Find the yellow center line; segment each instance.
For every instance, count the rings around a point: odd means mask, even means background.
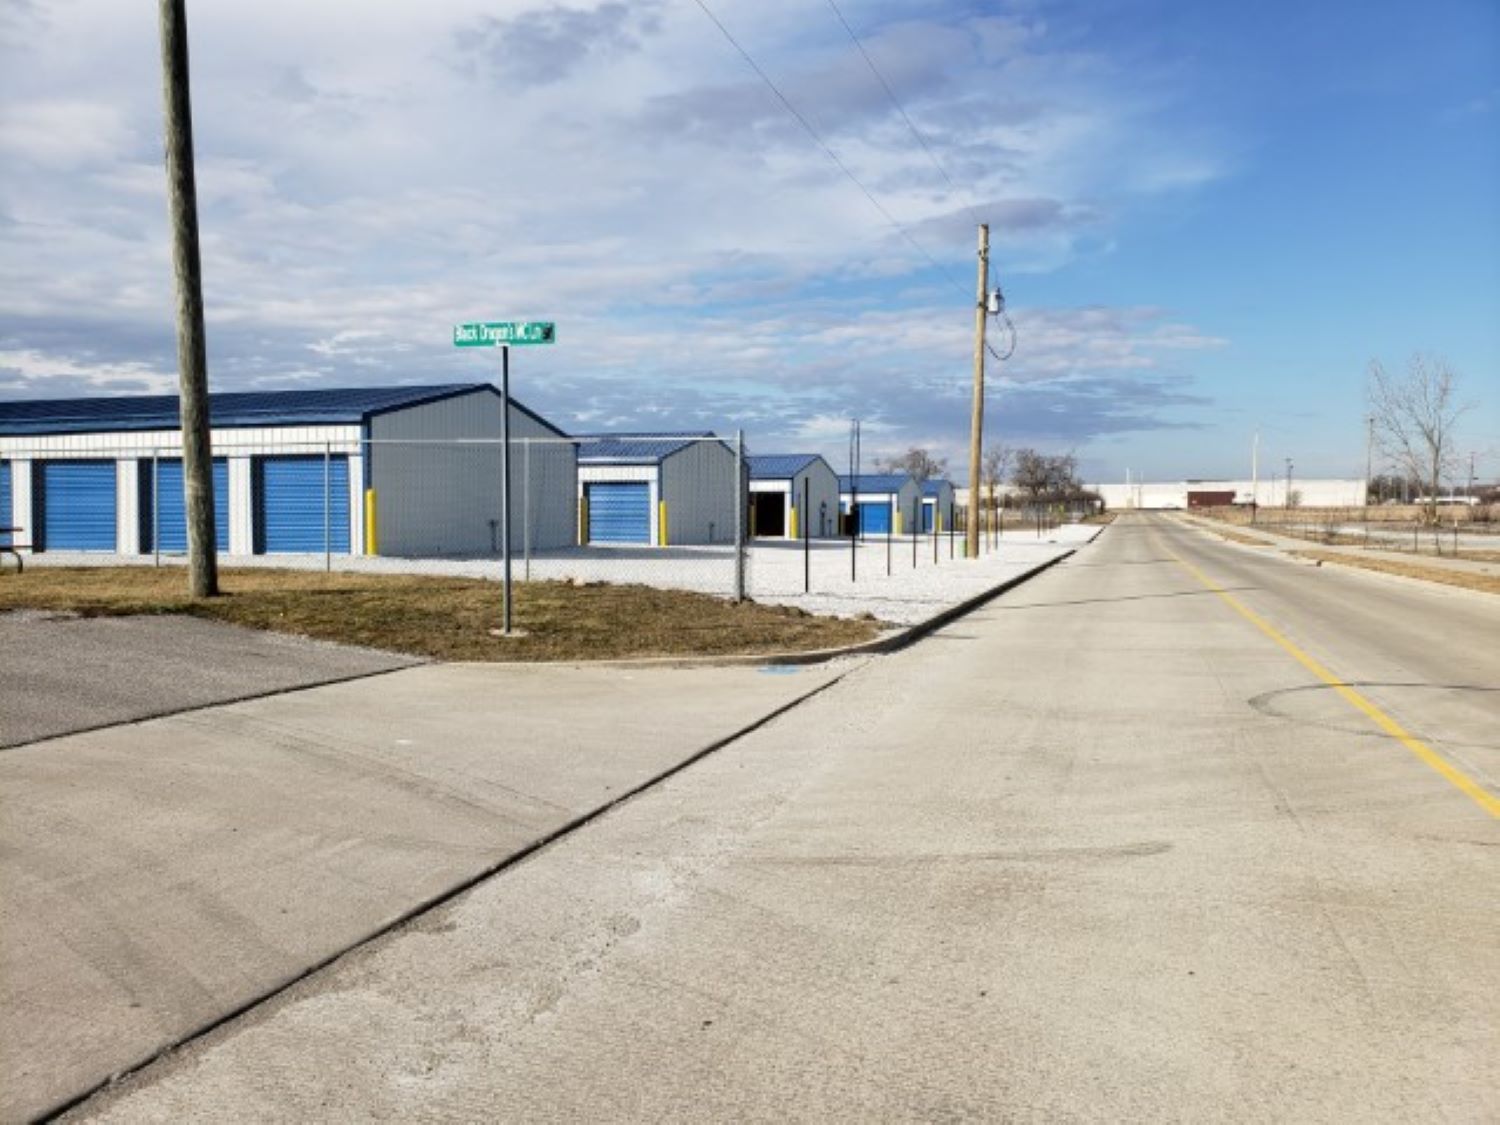
[[[1228,592],[1198,568],[1169,549],[1167,553],[1205,586],[1287,652],[1315,676],[1331,687],[1350,704],[1369,718],[1382,730],[1400,743],[1420,760],[1467,796],[1493,817],[1500,818],[1500,800],[1420,739],[1413,735],[1371,701],[1294,643],[1266,620]]]

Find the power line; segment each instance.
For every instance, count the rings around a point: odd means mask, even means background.
[[[933,165],[956,196],[966,194],[960,190],[905,110],[890,84],[873,60],[834,0],[826,0],[867,65],[885,91],[892,104]],[[976,226],[982,221],[972,206],[965,201],[964,206]]]
[[[967,293],[967,289],[899,222],[858,178],[779,88],[765,71],[736,39],[703,0],[695,0],[698,6],[767,86],[785,108],[838,168],[862,193],[870,203],[900,235],[962,292]]]

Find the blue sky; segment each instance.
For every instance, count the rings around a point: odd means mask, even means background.
[[[995,265],[1019,333],[1014,358],[990,366],[989,433],[993,440],[1076,452],[1092,479],[1246,474],[1253,430],[1269,464],[1292,455],[1302,475],[1349,475],[1362,468],[1365,367],[1373,357],[1398,367],[1416,350],[1448,357],[1475,403],[1459,438],[1489,477],[1500,475],[1500,13],[1490,0],[1422,3],[839,3],[958,188],[932,168],[824,0],[708,0],[711,7],[922,250],[896,232],[794,122],[692,0],[544,3],[190,2],[211,382],[217,390],[491,378],[494,358],[450,347],[454,320],[533,317],[557,320],[560,344],[517,355],[516,394],[568,428],[745,428],[756,450],[842,453],[848,417],[864,418],[867,453],[926,445],[965,469],[975,211],[991,221]],[[154,8],[95,0],[8,0],[0,23],[0,396],[169,391],[175,382]]]

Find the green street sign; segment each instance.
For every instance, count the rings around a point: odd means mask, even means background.
[[[555,324],[551,322],[477,322],[455,325],[453,331],[453,344],[458,347],[488,347],[553,344],[555,340]]]

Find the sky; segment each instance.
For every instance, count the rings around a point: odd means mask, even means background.
[[[978,219],[990,223],[992,282],[1003,287],[1014,332],[993,320],[987,374],[986,441],[1075,454],[1089,480],[1245,477],[1257,431],[1263,472],[1293,457],[1299,477],[1362,473],[1369,361],[1399,368],[1417,351],[1446,358],[1472,404],[1458,435],[1486,478],[1500,477],[1500,7],[1490,0],[1267,2],[837,0],[877,76],[827,0],[703,0],[823,142],[815,141],[694,0],[423,0],[188,0],[210,388],[237,390],[496,380],[497,355],[452,346],[452,325],[469,320],[552,319],[559,342],[513,352],[513,393],[569,431],[744,430],[753,452],[822,452],[843,469],[850,418],[861,418],[866,459],[919,446],[946,458],[956,481],[967,475]],[[170,393],[177,384],[155,5],[103,0],[0,0],[0,397]]]

